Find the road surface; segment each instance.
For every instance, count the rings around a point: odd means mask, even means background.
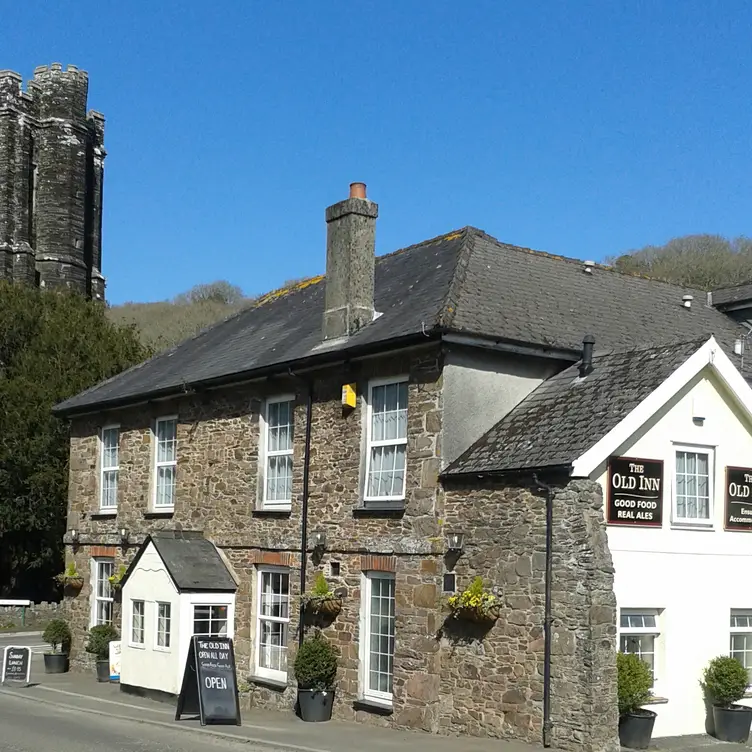
[[[25,634],[16,634],[4,632],[0,632],[0,652],[2,652],[6,646],[10,645],[17,646],[27,646],[31,647],[34,653],[42,653],[49,650],[49,646],[44,643],[41,638],[41,632],[36,632]]]
[[[60,708],[26,699],[3,694],[0,698],[0,752],[103,752],[216,752],[247,752],[256,751],[273,752],[273,748],[254,744],[242,744],[215,738],[208,735],[122,720],[114,716],[98,715]]]

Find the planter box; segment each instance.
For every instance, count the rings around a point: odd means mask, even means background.
[[[44,665],[46,674],[55,674],[66,673],[69,669],[69,659],[67,654],[61,653],[43,653]]]
[[[495,622],[499,618],[501,607],[500,605],[495,605],[485,609],[481,609],[474,607],[459,607],[452,609],[452,614],[453,618],[481,624]]]
[[[749,736],[752,719],[752,708],[733,704],[730,708],[713,707],[713,717],[715,728],[715,735],[718,740],[727,742],[746,743]]]
[[[332,597],[328,598],[313,598],[307,601],[306,606],[306,610],[314,614],[319,614],[333,617],[338,615],[342,609],[342,599],[337,597]]]
[[[334,690],[322,690],[298,689],[298,702],[301,720],[308,722],[324,722],[331,720],[334,696]]]
[[[656,716],[656,713],[649,710],[642,709],[629,713],[621,717],[619,721],[619,736],[621,746],[630,749],[648,749],[651,739]]]

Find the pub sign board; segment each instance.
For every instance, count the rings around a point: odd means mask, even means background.
[[[634,526],[658,527],[662,526],[663,498],[663,461],[625,457],[610,457],[608,466],[607,523]]]
[[[725,510],[724,519],[725,529],[735,531],[752,531],[752,468],[727,466],[726,471],[725,500]]]
[[[25,685],[29,685],[31,662],[31,648],[22,646],[7,646],[4,650],[2,670],[0,677],[0,683],[4,684],[9,683],[21,683]]]
[[[202,636],[192,635],[190,644],[180,693],[178,697],[175,720],[180,720],[182,715],[199,715],[202,726],[209,724],[241,725],[235,661],[232,639],[218,636]]]

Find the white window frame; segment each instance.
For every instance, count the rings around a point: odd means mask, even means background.
[[[295,394],[283,394],[265,400],[260,416],[259,467],[260,484],[261,486],[259,495],[262,509],[287,510],[291,509],[292,498],[286,499],[267,499],[267,480],[269,468],[269,459],[273,457],[284,456],[294,457],[294,446]],[[269,409],[271,405],[287,402],[292,403],[291,415],[292,443],[291,449],[270,451],[268,438],[270,426],[269,421]],[[292,461],[294,471],[294,459]]]
[[[129,646],[135,648],[144,649],[146,645],[146,601],[143,599],[130,599],[130,606],[129,641]],[[134,632],[136,612],[136,605],[138,603],[142,605],[141,617],[141,641],[134,640]]]
[[[715,490],[715,447],[704,445],[694,445],[678,443],[673,443],[671,468],[672,478],[672,524],[680,526],[690,526],[708,528],[714,525],[715,506],[714,502]],[[677,476],[677,458],[679,452],[698,454],[706,454],[708,458],[708,518],[693,518],[679,517],[678,513]]]
[[[395,647],[396,645],[396,580],[394,572],[366,571],[361,574],[361,600],[359,638],[360,692],[360,699],[366,702],[390,709],[393,705],[393,692],[385,692],[369,688],[371,655],[370,645],[371,639],[371,616],[372,582],[376,579],[382,579],[391,581],[394,587],[395,609],[394,623],[395,627]],[[394,679],[395,653],[392,654],[392,683]]]
[[[170,512],[174,511],[175,496],[177,489],[178,429],[178,415],[165,415],[156,419],[153,426],[153,454],[152,477],[152,511],[159,512]],[[175,422],[175,460],[159,462],[159,424],[169,422]],[[158,505],[159,469],[163,467],[173,467],[175,483],[171,505]]]
[[[406,495],[407,467],[408,458],[407,453],[408,436],[407,424],[405,439],[372,441],[373,393],[375,388],[405,383],[408,391],[408,406],[409,404],[409,376],[401,375],[392,377],[373,379],[368,382],[368,396],[366,404],[365,447],[365,470],[363,488],[363,498],[365,503],[394,502],[404,502]],[[400,493],[388,496],[373,496],[369,494],[371,465],[372,459],[372,449],[381,446],[405,446],[405,471],[403,477],[402,489]]]
[[[618,627],[617,642],[620,653],[622,636],[650,636],[654,637],[653,646],[653,690],[660,679],[662,654],[661,609],[651,608],[618,608]],[[655,620],[655,627],[621,627],[621,621],[622,615],[637,616],[652,616]]]
[[[114,570],[115,562],[114,557],[92,557],[90,568],[91,595],[90,614],[90,627],[109,622],[98,622],[98,602],[105,602],[110,604],[110,612],[112,617],[109,623],[113,623],[114,619],[114,595],[111,586],[107,577],[104,578],[109,596],[98,596],[99,572],[99,564],[109,564],[112,569],[111,574],[114,574]]]
[[[199,633],[195,632],[195,623],[196,619],[195,610],[200,607],[209,608],[226,608],[225,629],[225,634],[221,637],[231,637],[231,619],[233,615],[230,604],[225,602],[209,602],[202,600],[191,603],[191,634],[200,634],[200,636],[221,636],[214,633]],[[209,622],[210,624],[214,621],[210,614]]]
[[[172,603],[168,601],[155,601],[154,628],[154,641],[153,648],[158,651],[165,652],[171,652],[173,643],[172,634],[173,617],[172,614]],[[164,633],[166,636],[168,645],[159,645],[160,636],[161,632],[160,627],[160,606],[167,606],[169,610],[167,618],[167,628]]]
[[[254,649],[254,674],[259,677],[287,683],[288,679],[289,663],[286,671],[272,669],[260,666],[261,640],[261,622],[265,621],[285,624],[288,651],[287,655],[289,659],[289,652],[291,613],[292,606],[290,569],[285,567],[265,566],[257,567],[254,613],[255,642]],[[263,615],[261,614],[263,577],[264,574],[285,574],[288,578],[288,591],[287,595],[288,607],[288,618]]]
[[[729,656],[734,657],[731,653],[739,651],[732,651],[732,637],[742,635],[752,637],[752,609],[745,609],[731,608],[729,614]],[[745,627],[731,626],[731,619],[735,616],[740,616],[749,617],[748,622],[749,626]],[[752,657],[749,666],[745,666],[749,676],[748,687],[752,686]],[[746,650],[742,652],[752,652]]]
[[[116,424],[103,425],[100,431],[99,438],[99,463],[100,467],[99,476],[99,509],[101,513],[117,513],[117,503],[119,472],[120,425]],[[117,463],[113,466],[105,466],[105,444],[104,440],[105,432],[117,431]],[[104,503],[105,499],[105,473],[114,473],[115,501],[114,505],[107,505]]]

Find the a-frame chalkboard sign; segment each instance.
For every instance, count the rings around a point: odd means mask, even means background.
[[[199,715],[202,726],[209,724],[226,725],[241,725],[234,653],[232,639],[223,637],[200,636],[192,635],[190,644],[180,693],[178,699],[175,720],[180,720],[182,715]]]
[[[24,646],[7,646],[4,650],[2,669],[0,673],[0,684],[22,684],[24,687],[29,685],[31,665],[31,648]]]

